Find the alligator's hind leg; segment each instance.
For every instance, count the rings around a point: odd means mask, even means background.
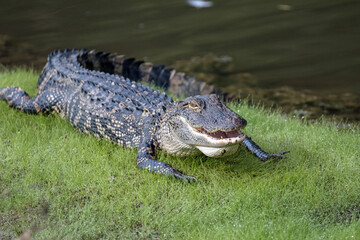
[[[250,137],[245,137],[244,141],[242,143],[245,147],[262,161],[264,161],[264,162],[272,158],[276,158],[274,159],[281,158],[286,158],[285,154],[291,151],[286,151],[274,154],[270,154],[265,152],[253,141],[252,141]]]
[[[153,143],[154,142],[150,141],[144,143],[140,145],[137,156],[137,165],[138,165],[140,169],[145,169],[156,173],[160,173],[168,176],[172,176],[178,179],[184,180],[187,181],[191,180],[195,181],[197,179],[194,177],[189,175],[185,175],[181,172],[170,165],[166,163],[159,161],[155,160],[154,152],[155,152],[154,148],[155,148]]]
[[[12,107],[22,111],[26,113],[35,114],[42,112],[43,113],[52,111],[60,101],[60,94],[47,90],[36,96],[32,98],[23,90],[21,88],[13,87],[6,87],[4,88],[0,88],[0,99],[4,100]]]

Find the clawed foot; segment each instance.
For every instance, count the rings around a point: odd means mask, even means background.
[[[147,158],[139,163],[140,170],[141,169],[145,169],[156,173],[163,174],[169,177],[174,177],[174,178],[182,180],[186,182],[196,181],[197,179],[193,176],[183,174],[182,172],[174,168],[170,165],[166,163],[155,160],[156,159]]]
[[[284,151],[279,153],[273,154],[266,154],[266,156],[262,158],[261,157],[261,161],[265,161],[264,162],[270,159],[280,159],[287,158],[287,156],[285,154],[289,153],[291,151]]]
[[[182,181],[188,182],[197,181],[197,179],[193,176],[189,175],[185,175],[178,170],[177,170],[173,168],[172,169],[172,170],[168,172],[168,176],[172,176],[176,178],[177,179],[184,180]]]

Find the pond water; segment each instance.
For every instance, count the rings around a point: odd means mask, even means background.
[[[210,52],[220,56],[229,56],[234,59],[234,72],[245,72],[254,75],[262,87],[278,87],[286,85],[298,89],[311,89],[322,94],[350,92],[360,94],[360,0],[292,0],[243,0],[213,1],[213,7],[198,9],[189,6],[185,0],[174,0],[170,1],[160,0],[107,1],[81,0],[34,0],[28,1],[2,0],[0,4],[0,34],[7,35],[19,42],[23,42],[31,46],[32,52],[45,57],[50,51],[60,48],[86,48],[121,53],[157,63],[170,64],[179,59],[188,59],[193,56],[202,56]],[[231,81],[217,84],[232,85]]]

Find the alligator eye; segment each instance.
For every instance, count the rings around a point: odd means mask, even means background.
[[[195,101],[190,101],[188,106],[189,106],[190,109],[193,110],[197,111],[201,109],[200,108],[198,105]]]

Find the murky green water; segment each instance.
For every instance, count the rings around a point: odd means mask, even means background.
[[[187,5],[185,0],[153,0],[113,1],[73,0],[69,1],[57,0],[48,1],[40,0],[22,1],[2,0],[0,4],[0,34],[6,34],[19,41],[28,43],[35,53],[46,55],[55,48],[94,48],[101,50],[121,53],[139,58],[147,57],[152,62],[169,64],[178,59],[184,59],[212,52],[218,55],[227,55],[234,58],[237,72],[248,72],[260,79],[260,85],[267,87],[276,87],[285,85],[300,89],[307,88],[323,93],[338,92],[347,92],[360,93],[360,0],[296,0],[292,1],[284,0],[242,0],[214,1],[214,7],[198,10]]]

